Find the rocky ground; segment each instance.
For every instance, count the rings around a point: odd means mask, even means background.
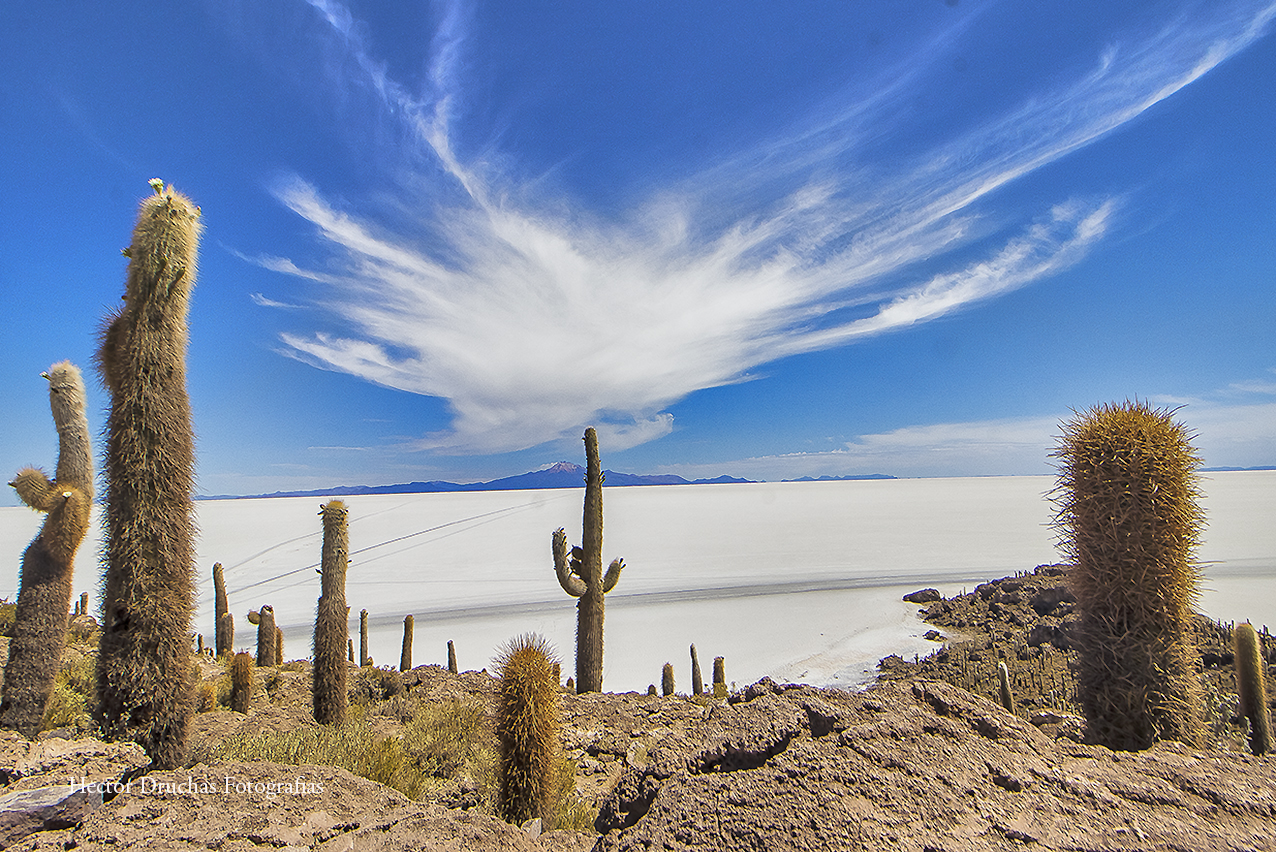
[[[262,671],[248,716],[219,708],[196,715],[191,738],[192,766],[183,771],[139,776],[101,804],[82,781],[119,783],[146,760],[134,745],[101,743],[66,729],[33,744],[12,733],[0,737],[0,846],[26,850],[222,849],[529,850],[769,849],[943,850],[1276,850],[1276,758],[1251,756],[1241,749],[1227,708],[1230,665],[1226,626],[1202,626],[1203,672],[1227,718],[1209,751],[1164,742],[1143,753],[1116,753],[1084,742],[1083,724],[1073,714],[1067,633],[1074,617],[1059,568],[1047,567],[978,587],[966,596],[924,602],[925,616],[946,639],[929,658],[883,660],[881,682],[858,694],[762,681],[724,699],[630,694],[563,695],[563,745],[576,769],[576,790],[599,808],[595,831],[549,831],[514,827],[481,812],[473,780],[460,776],[430,788],[419,802],[338,768],[217,759],[217,745],[235,734],[311,727],[306,663]],[[492,702],[497,684],[485,671],[453,675],[433,665],[402,673],[366,671],[353,680],[352,698],[366,707],[366,724],[391,737],[401,732],[406,700]],[[992,701],[998,659],[1006,660],[1015,676],[1018,713],[1011,714]],[[214,685],[222,670],[208,661],[204,675]],[[38,804],[61,795],[64,805]]]

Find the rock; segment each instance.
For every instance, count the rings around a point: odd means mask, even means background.
[[[912,603],[921,604],[934,602],[942,600],[942,595],[935,589],[931,588],[923,589],[907,594],[903,597],[904,601]]]
[[[0,797],[0,848],[8,848],[18,841],[36,832],[69,828],[79,824],[92,811],[103,804],[103,792],[99,784],[48,786],[11,792]]]
[[[0,732],[0,778],[7,786],[5,792],[57,785],[112,782],[150,763],[142,747],[132,742],[108,743],[93,739],[66,740],[62,739],[48,739],[31,742],[14,732]]]
[[[924,639],[932,641],[942,641],[944,637],[939,631],[932,629],[924,633]]]

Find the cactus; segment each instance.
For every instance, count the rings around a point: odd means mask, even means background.
[[[1264,675],[1265,664],[1262,656],[1259,638],[1251,623],[1237,624],[1234,631],[1234,658],[1240,714],[1249,720],[1251,752],[1256,755],[1272,752],[1272,731]]]
[[[458,674],[458,668],[454,644],[452,640],[448,640],[447,645],[447,663],[449,672],[453,674]]]
[[[345,721],[347,708],[347,661],[342,657],[345,650],[353,657],[353,646],[348,634],[348,608],[346,602],[345,583],[348,566],[348,511],[343,501],[333,500],[321,507],[323,538],[321,553],[321,595],[318,599],[313,642],[312,695],[314,718],[321,724],[340,724]]]
[[[400,671],[409,671],[412,667],[412,646],[414,626],[414,616],[410,614],[405,616],[404,623],[404,632],[401,652]]]
[[[1001,706],[1012,714],[1016,712],[1015,703],[1009,680],[1009,673],[1005,661],[998,661],[999,698]]]
[[[662,669],[662,694],[665,696],[670,696],[674,694],[675,690],[674,672],[672,664],[667,662]]]
[[[228,603],[224,580],[224,573],[222,563],[214,563],[212,571],[215,597],[215,637],[214,646],[218,657],[230,654],[233,646],[233,636],[224,636],[223,631],[223,616],[229,613]]]
[[[355,662],[353,641],[352,637],[347,639],[348,659],[349,664]]]
[[[1198,596],[1199,568],[1193,554],[1205,522],[1199,505],[1196,470],[1200,462],[1184,426],[1173,421],[1171,410],[1155,410],[1138,401],[1095,407],[1066,424],[1053,456],[1059,460],[1058,486],[1053,494],[1060,547],[1071,563],[1068,579],[1080,612],[1078,691],[1089,734],[1095,742],[1117,750],[1143,750],[1159,739],[1175,739],[1194,746],[1204,744],[1201,687],[1195,669],[1197,654],[1191,621]]]
[[[701,670],[694,642],[690,647],[690,651],[692,668],[692,695],[702,695],[704,690]]]
[[[647,695],[651,696],[655,696],[658,694],[656,686],[650,683],[647,691]]]
[[[230,710],[245,714],[249,712],[250,700],[253,678],[253,657],[245,651],[234,655],[230,662],[231,689],[229,701]]]
[[[221,617],[218,624],[217,635],[217,642],[225,642],[225,648],[224,652],[220,646],[217,649],[217,657],[224,658],[231,656],[234,640],[234,622],[232,613],[226,612]]]
[[[603,521],[602,498],[603,475],[599,458],[596,431],[590,426],[584,434],[587,466],[581,546],[571,548],[569,556],[565,532],[561,527],[552,536],[552,549],[556,573],[561,586],[570,595],[579,598],[576,643],[576,688],[578,693],[597,692],[602,690],[604,597],[615,585],[624,566],[623,559],[612,560],[604,576],[601,559]]]
[[[502,650],[497,666],[501,683],[496,714],[496,729],[499,748],[497,811],[502,818],[517,825],[538,816],[546,823],[552,818],[560,752],[559,737],[559,686],[552,676],[553,652],[542,637],[530,633],[514,640]]]
[[[263,605],[258,611],[258,620],[256,665],[260,667],[270,667],[276,664],[276,648],[277,634],[273,610],[270,605]]]
[[[274,665],[279,666],[283,664],[284,654],[284,638],[282,628],[276,625],[275,631],[276,639],[274,649],[275,650]]]
[[[714,658],[713,679],[714,696],[718,698],[726,697],[727,691],[725,676],[725,664],[724,657],[719,656]]]
[[[365,608],[360,611],[360,645],[359,658],[361,667],[372,665],[368,644],[368,612]]]
[[[20,499],[33,509],[46,513],[44,524],[22,557],[18,598],[0,702],[0,725],[32,738],[38,733],[61,663],[73,584],[74,556],[88,529],[93,496],[92,450],[85,411],[85,390],[79,370],[68,362],[60,362],[43,375],[49,382],[50,407],[60,442],[55,480],[51,483],[41,471],[29,467],[19,472],[12,483]]]
[[[79,610],[79,614],[86,616],[88,615],[89,603],[89,592],[84,592],[80,594]]]
[[[185,369],[189,299],[195,279],[200,212],[187,198],[156,180],[156,194],[143,201],[133,233],[124,303],[103,334],[98,360],[111,400],[107,429],[105,578],[103,586],[102,631],[97,662],[98,704],[95,715],[106,738],[133,738],[145,748],[156,770],[182,766],[195,686],[188,642],[194,591],[193,503],[194,451]]]

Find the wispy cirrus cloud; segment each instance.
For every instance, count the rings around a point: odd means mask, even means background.
[[[452,147],[453,111],[465,92],[460,70],[466,24],[462,3],[452,4],[433,40],[426,92],[411,94],[372,55],[349,11],[333,0],[312,0],[368,88],[401,120],[452,183],[406,234],[345,211],[300,177],[281,181],[274,190],[282,203],[312,224],[335,258],[326,270],[307,269],[287,258],[264,258],[262,266],[325,285],[321,305],[342,322],[343,332],[284,333],[288,353],[309,363],[403,390],[447,399],[455,416],[449,431],[424,437],[419,446],[454,452],[495,452],[535,446],[596,424],[614,450],[657,438],[673,428],[668,406],[693,392],[742,380],[769,361],[923,323],[1038,281],[1075,263],[1113,230],[1123,199],[1117,195],[1058,199],[1025,224],[989,223],[981,204],[991,192],[1111,132],[1196,79],[1264,34],[1276,10],[1273,4],[1225,3],[1110,46],[1089,70],[907,161],[884,167],[865,162],[859,127],[878,118],[899,78],[864,100],[831,110],[808,127],[716,164],[676,186],[653,187],[649,202],[620,220],[592,214],[580,204],[538,203],[513,174],[463,160]],[[922,262],[947,268],[922,275]]]

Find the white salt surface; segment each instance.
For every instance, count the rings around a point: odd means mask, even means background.
[[[1049,529],[1051,476],[605,488],[604,562],[623,555],[627,567],[607,600],[604,685],[611,691],[642,690],[659,679],[663,662],[674,663],[680,690],[690,684],[688,645],[694,641],[707,679],[715,656],[725,656],[728,680],[744,685],[761,677],[854,687],[867,681],[883,655],[925,653],[935,646],[920,637],[928,628],[902,594],[933,585],[946,595],[1059,558]],[[398,664],[404,614],[415,617],[414,663],[444,662],[446,642],[454,639],[461,668],[486,668],[503,643],[524,632],[540,632],[558,648],[566,674],[573,670],[575,607],[554,577],[549,543],[553,529],[564,526],[572,543],[580,541],[582,489],[352,497],[347,598],[352,608],[351,633],[358,645],[358,610],[370,611],[370,651],[379,664]],[[194,626],[210,643],[213,630],[211,564],[222,561],[240,649],[255,643],[246,612],[269,602],[283,628],[287,658],[309,655],[321,543],[318,498],[199,501],[199,602]],[[1213,617],[1276,625],[1276,471],[1212,473],[1202,482],[1210,524],[1199,557],[1207,563],[1202,608]],[[38,529],[42,517],[24,508],[0,508],[0,595],[15,595],[21,553]],[[99,571],[94,556],[100,539],[96,528],[77,561],[76,591],[90,591],[96,608]]]

